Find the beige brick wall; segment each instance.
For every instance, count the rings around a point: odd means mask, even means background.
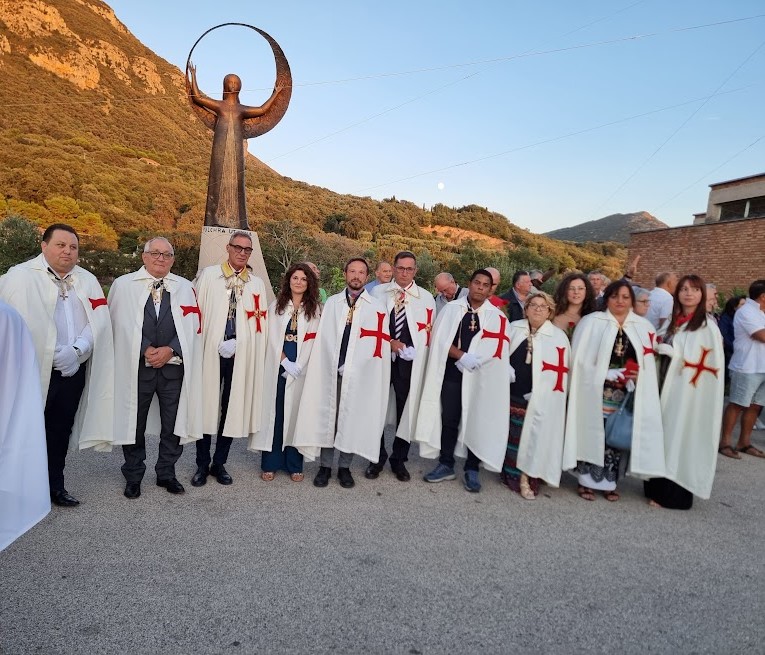
[[[735,287],[745,290],[754,279],[765,279],[765,217],[741,220],[664,229],[632,234],[628,245],[629,261],[639,253],[641,257],[635,282],[646,288],[653,288],[655,276],[662,271],[673,270],[681,274],[694,273],[700,275],[707,282],[715,282],[719,291],[729,292]]]

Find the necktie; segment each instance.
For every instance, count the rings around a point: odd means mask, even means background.
[[[406,294],[404,290],[399,288],[396,292],[398,296],[395,305],[394,328],[394,335],[395,339],[399,340],[402,333],[404,324],[406,319],[405,302]]]

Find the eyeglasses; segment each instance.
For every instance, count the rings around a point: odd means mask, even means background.
[[[416,269],[415,267],[408,267],[396,266],[395,268],[398,272],[403,273],[414,273]]]
[[[243,252],[248,256],[253,253],[253,247],[243,247],[239,245],[233,244],[228,244],[237,254],[241,254]]]
[[[636,302],[640,304],[650,304],[651,301],[648,299],[643,299],[641,300],[637,300]]]
[[[174,253],[169,252],[151,251],[147,253],[152,259],[157,260],[170,260],[174,258]]]
[[[549,311],[550,309],[546,304],[542,304],[532,303],[527,306],[527,309],[530,309],[538,311],[543,311],[541,310]]]

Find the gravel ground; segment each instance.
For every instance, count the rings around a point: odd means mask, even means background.
[[[83,502],[75,509],[55,508],[41,523],[0,554],[0,653],[241,653],[272,652],[429,654],[446,652],[645,653],[749,653],[765,651],[762,548],[765,538],[765,461],[745,455],[740,462],[720,457],[712,499],[696,502],[689,513],[649,509],[638,480],[624,479],[619,503],[580,501],[573,478],[565,476],[561,489],[545,487],[536,502],[525,501],[502,486],[495,475],[482,472],[482,493],[469,495],[458,481],[429,485],[420,479],[434,464],[414,455],[409,464],[413,481],[400,484],[388,470],[375,482],[363,478],[364,461],[354,461],[355,489],[342,490],[334,476],[328,488],[316,489],[311,483],[317,464],[306,465],[306,481],[294,484],[284,473],[268,484],[259,479],[259,458],[235,441],[228,466],[235,485],[225,488],[212,479],[201,489],[187,484],[195,469],[193,446],[187,448],[176,469],[187,493],[177,497],[154,485],[155,443],[140,500],[122,497],[121,454],[80,453],[69,457],[66,488]],[[758,431],[752,441],[765,450],[765,432]]]

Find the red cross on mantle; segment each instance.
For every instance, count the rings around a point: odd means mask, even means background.
[[[201,330],[202,318],[201,311],[198,305],[196,290],[194,288],[193,290],[195,298],[195,306],[186,306],[180,305],[181,310],[184,317],[190,314],[197,314],[199,322],[197,334],[201,334]]]
[[[426,311],[426,319],[425,323],[417,322],[418,332],[424,330],[426,331],[426,347],[430,346],[431,335],[432,329],[432,321],[433,309],[429,307]]]
[[[561,347],[556,347],[558,354],[558,363],[557,365],[542,361],[542,371],[552,371],[557,373],[557,379],[553,391],[564,392],[563,381],[563,377],[570,369],[564,365],[564,360],[565,348]]]
[[[266,318],[267,310],[260,310],[260,294],[253,294],[254,310],[245,310],[247,320],[254,317],[256,320],[256,331],[260,334],[262,331],[261,320]]]
[[[695,388],[701,375],[705,371],[712,373],[716,378],[718,375],[719,369],[706,366],[706,358],[713,350],[701,347],[701,355],[699,361],[696,363],[692,363],[686,360],[684,360],[683,368],[693,368],[696,370],[690,382]]]
[[[92,306],[93,311],[94,310],[101,306],[105,306],[107,305],[107,301],[105,297],[101,297],[103,298],[88,298]]]
[[[382,328],[385,316],[385,313],[380,312],[376,312],[377,316],[377,331],[360,328],[360,338],[367,337],[376,337],[376,345],[373,357],[382,358],[382,341],[391,341],[391,336],[383,332]]]
[[[655,355],[656,353],[654,346],[655,339],[656,335],[654,332],[649,332],[648,334],[650,342],[650,347],[643,347],[643,352],[644,356],[649,355]]]
[[[510,339],[505,332],[505,328],[507,323],[507,318],[504,316],[500,316],[500,329],[496,332],[491,332],[484,329],[482,335],[482,339],[489,338],[497,339],[498,341],[496,350],[493,357],[501,359],[503,350],[504,341],[510,342]]]

